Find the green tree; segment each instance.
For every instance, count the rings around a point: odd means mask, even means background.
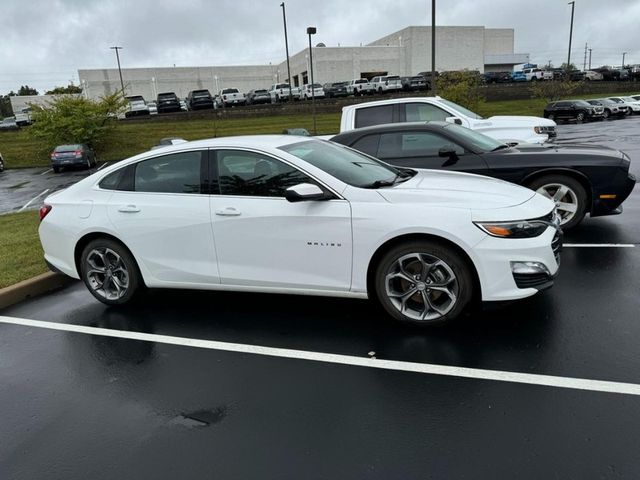
[[[82,93],[82,89],[80,86],[74,85],[72,81],[68,86],[64,87],[58,86],[51,90],[45,92],[46,95],[69,94],[78,94]]]
[[[437,79],[438,94],[442,97],[459,104],[471,110],[476,109],[478,105],[483,98],[481,91],[481,77],[479,73],[475,71],[462,70],[464,71],[443,72]]]
[[[567,63],[565,62],[563,63],[562,63],[560,68],[561,68],[566,72],[576,71],[578,70],[575,65],[576,64],[570,63],[567,67]]]
[[[110,134],[115,125],[118,115],[126,109],[127,102],[122,93],[118,92],[104,97],[97,101],[89,100],[79,96],[73,96],[57,97],[45,107],[32,104],[32,118],[34,123],[29,130],[30,135],[43,141],[45,148],[49,149],[57,145],[73,143],[86,143],[97,150],[103,149],[109,142]]]
[[[560,99],[569,95],[575,91],[581,86],[582,82],[571,81],[567,78],[562,80],[540,81],[531,83],[530,87],[533,97],[545,100],[549,102],[560,100]]]
[[[15,97],[16,93],[12,91],[7,95],[0,95],[0,118],[8,117],[14,115],[10,100],[11,95]]]
[[[27,86],[29,85],[24,85],[19,88],[17,95],[22,96],[28,96],[39,95],[38,91],[34,88]]]

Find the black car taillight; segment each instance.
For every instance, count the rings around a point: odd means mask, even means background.
[[[43,204],[41,208],[39,210],[39,216],[41,222],[48,214],[52,209],[52,206],[47,204]]]

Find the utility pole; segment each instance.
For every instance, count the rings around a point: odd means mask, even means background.
[[[431,89],[431,93],[434,97],[437,95],[436,74],[436,58],[435,60],[436,52],[436,0],[432,0],[432,7],[431,30],[431,79],[430,83]]]
[[[621,69],[625,68],[624,67],[624,63],[625,57],[627,52],[623,52],[622,61]]]
[[[583,67],[583,71],[587,70],[586,69],[587,59],[587,55],[588,45],[586,42],[585,44],[584,58]]]
[[[309,40],[309,52],[310,68],[311,80],[312,102],[312,109],[313,123],[314,135],[317,135],[317,122],[316,117],[315,98],[315,94],[314,77],[313,70],[312,47],[311,36],[316,33],[316,27],[308,27],[307,32]]]
[[[119,50],[123,48],[124,47],[118,46],[112,46],[109,48],[115,50],[117,61],[119,75],[123,96],[124,94],[124,86],[122,74],[120,61],[119,58]]]
[[[570,33],[569,38],[568,58],[567,61],[567,71],[569,70],[571,62],[570,63],[571,55],[572,33],[573,28],[574,14],[575,5],[575,1],[568,2],[568,4],[572,6],[571,13]]]
[[[286,51],[287,67],[288,73],[289,95],[289,101],[293,100],[292,99],[292,94],[291,90],[292,88],[291,82],[290,61],[288,45],[287,28],[286,16],[285,7],[285,3],[283,2],[279,5],[282,7],[283,17],[284,28],[285,44]]]
[[[592,62],[591,64],[592,56],[592,48],[587,49],[589,50],[589,63],[588,61],[589,66],[589,70],[591,70],[591,68]]]

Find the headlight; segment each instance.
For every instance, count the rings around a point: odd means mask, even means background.
[[[549,222],[545,222],[540,220],[521,220],[523,221],[505,222],[474,222],[474,224],[486,233],[494,237],[507,238],[532,238],[540,235],[550,226]]]
[[[550,135],[554,133],[555,131],[555,127],[553,126],[535,126],[533,131],[537,134],[546,134]]]

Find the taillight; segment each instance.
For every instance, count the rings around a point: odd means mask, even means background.
[[[52,206],[47,204],[43,204],[41,208],[39,210],[39,216],[41,222],[48,214],[51,211],[52,207]]]
[[[78,157],[82,156],[82,150],[76,150],[75,152],[75,156]]]

